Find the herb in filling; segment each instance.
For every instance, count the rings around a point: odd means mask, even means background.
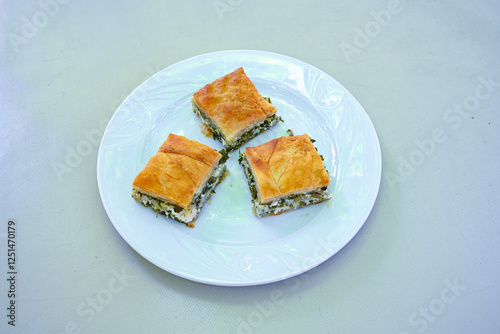
[[[270,116],[265,120],[259,124],[252,128],[241,136],[235,141],[231,143],[228,142],[226,138],[215,123],[195,104],[193,102],[193,110],[201,119],[212,132],[212,137],[221,142],[225,146],[228,151],[232,151],[239,147],[253,138],[277,124],[279,121],[283,121],[281,117],[274,114]],[[264,97],[269,102],[271,102],[270,98]]]

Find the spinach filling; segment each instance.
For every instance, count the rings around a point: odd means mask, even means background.
[[[158,214],[162,214],[179,222],[183,223],[187,225],[185,221],[181,220],[182,213],[185,209],[173,203],[169,202],[168,203],[155,198],[141,192],[135,189],[133,189],[132,193],[132,197],[137,201],[141,203],[145,207],[149,206]]]
[[[215,167],[213,175],[209,178],[204,187],[193,199],[192,203],[197,207],[202,206],[206,201],[210,195],[215,193],[215,189],[217,185],[221,182],[225,174],[226,168],[224,165],[229,158],[228,153],[224,149],[220,151],[221,157],[216,168]],[[221,166],[223,168],[218,172]]]
[[[279,121],[283,121],[281,117],[274,114],[270,116],[265,120],[242,135],[236,141],[229,143],[223,133],[219,129],[217,125],[193,102],[193,110],[210,129],[212,132],[212,137],[217,140],[221,142],[229,152],[234,150],[258,135],[263,132],[276,125]],[[271,103],[270,98],[264,97],[265,100]]]

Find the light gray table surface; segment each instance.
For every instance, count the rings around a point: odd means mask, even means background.
[[[500,4],[495,1],[245,1],[241,0],[92,2],[61,0],[0,1],[0,282],[0,333],[476,333],[500,333],[500,180],[499,173],[500,151]],[[341,83],[362,105],[376,129],[382,153],[382,174],[379,193],[371,214],[355,237],[340,251],[310,272],[271,284],[243,287],[224,287],[193,282],[158,268],[132,249],[117,232],[105,212],[98,189],[96,168],[100,137],[116,109],[135,88],[158,71],[192,56],[223,50],[261,50],[285,55],[313,65]],[[8,268],[9,240],[15,240],[15,274]],[[79,148],[82,153],[68,166],[68,155]]]

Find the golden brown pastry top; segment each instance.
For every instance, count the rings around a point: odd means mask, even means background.
[[[226,138],[227,142],[232,142],[247,128],[253,124],[264,120],[276,112],[276,108],[262,97],[252,82],[246,75],[242,67],[224,76],[205,86],[193,95],[193,102],[200,108],[215,122]]]
[[[321,158],[307,134],[295,136],[285,136],[271,140],[261,145],[253,147],[246,147],[245,154],[255,179],[260,202],[265,203],[290,194],[307,192],[311,190],[328,186],[330,182],[328,174],[324,166]]]
[[[148,162],[144,168],[136,177],[133,182],[133,188],[145,194],[165,201],[172,202],[184,208],[188,207],[192,200],[193,196],[209,177],[212,170],[221,157],[220,153],[213,149],[196,141],[174,134],[170,134],[158,151]]]

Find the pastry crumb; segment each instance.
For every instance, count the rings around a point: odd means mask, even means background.
[[[200,126],[200,131],[207,137],[213,137],[213,133],[212,131],[206,124],[202,123]]]

